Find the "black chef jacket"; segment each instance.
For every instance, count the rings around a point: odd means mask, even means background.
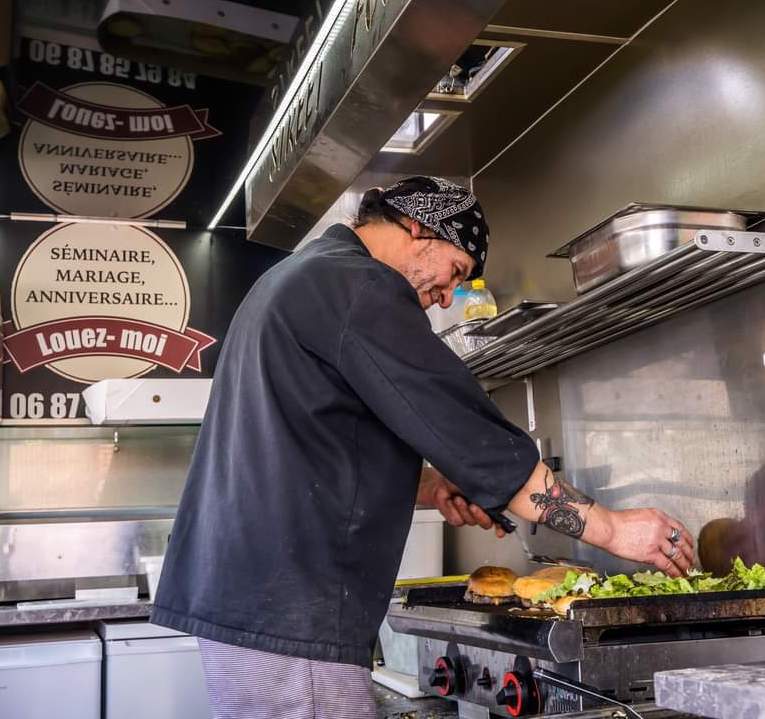
[[[463,364],[432,331],[414,289],[401,274],[371,257],[357,235],[344,225],[334,225],[324,235],[269,270],[255,284],[234,316],[218,361],[212,390],[168,547],[151,621],[211,640],[305,658],[369,666],[375,637],[387,608],[412,517],[423,456],[453,481],[471,501],[490,508],[506,504],[527,480],[539,457],[529,436],[504,419]]]

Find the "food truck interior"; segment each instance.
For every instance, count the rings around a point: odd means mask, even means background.
[[[765,213],[765,4],[754,0],[252,0],[0,0],[0,391],[0,691],[0,716],[18,719],[49,717],[211,718],[195,638],[148,623],[153,594],[226,330],[240,301],[261,274],[335,223],[351,221],[364,191],[412,175],[442,176],[473,189],[492,230],[485,280],[500,310],[453,346],[507,419],[531,434],[543,458],[572,485],[612,509],[653,505],[682,520],[696,540],[696,565],[706,578],[727,576],[737,556],[748,573],[710,590],[645,597],[629,590],[567,606],[563,615],[515,598],[509,605],[467,603],[465,577],[486,564],[527,576],[554,560],[599,575],[598,582],[646,569],[527,521],[502,540],[478,527],[451,527],[418,508],[377,657],[379,716],[765,717],[765,578],[751,569],[765,560],[765,234],[758,236]]]

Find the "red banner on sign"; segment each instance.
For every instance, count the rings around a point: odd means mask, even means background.
[[[21,374],[36,367],[60,360],[85,356],[115,356],[136,358],[166,367],[178,373],[187,368],[201,372],[201,352],[217,341],[214,337],[188,327],[182,332],[151,323],[132,319],[96,316],[61,319],[38,324],[14,332],[10,321],[5,324],[7,334],[3,337],[4,362],[12,361]]]
[[[194,139],[203,139],[220,135],[220,131],[208,125],[208,109],[192,109],[188,104],[169,107],[149,108],[126,108],[99,104],[78,98],[56,90],[40,82],[35,82],[18,103],[18,109],[30,119],[62,131],[90,137],[120,140],[146,140],[188,136]]]

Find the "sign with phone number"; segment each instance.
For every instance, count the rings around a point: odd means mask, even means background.
[[[41,63],[53,67],[63,66],[71,70],[81,71],[100,75],[104,77],[158,84],[165,83],[171,87],[182,87],[193,91],[196,87],[196,74],[152,64],[132,61],[128,59],[116,57],[108,53],[36,39],[29,39],[27,46],[27,56],[32,63]]]
[[[286,253],[228,236],[218,243],[208,231],[155,230],[130,224],[70,223],[42,224],[8,220],[0,222],[0,304],[2,308],[2,421],[81,422],[86,415],[80,392],[92,383],[111,378],[211,377],[222,341],[235,310],[254,281]],[[225,279],[223,283],[209,269],[214,265]]]
[[[4,180],[0,213],[49,212],[97,217],[143,218],[154,217],[186,221],[189,225],[206,226],[241,168],[238,160],[247,145],[250,118],[265,90],[260,87],[213,78],[165,66],[117,57],[84,40],[83,47],[56,41],[56,36],[44,37],[21,37],[19,55],[12,60],[12,132],[0,140],[0,171]],[[237,97],[237,112],[231,112],[231,97]]]
[[[36,392],[25,394],[16,392],[10,395],[8,416],[12,419],[41,419],[45,417],[53,419],[72,419],[77,418],[82,394],[74,392],[58,392],[47,395]]]

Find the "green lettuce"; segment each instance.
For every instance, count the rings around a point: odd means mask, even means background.
[[[765,567],[758,563],[753,564],[751,568],[747,568],[739,556],[733,562],[732,570],[724,580],[724,588],[730,590],[750,590],[765,589]]]
[[[589,593],[590,589],[599,581],[599,577],[593,573],[585,573],[580,574],[572,589],[572,593],[580,595]]]
[[[695,593],[697,590],[693,583],[698,575],[691,577],[687,577],[671,578],[659,571],[655,572],[637,573],[633,576],[636,582],[651,587],[653,594],[674,594]]]
[[[636,585],[633,589],[629,590],[629,596],[648,596],[655,595],[655,593],[651,587],[646,585]]]
[[[547,591],[536,596],[533,601],[551,603],[561,597],[569,595],[586,595],[596,598],[610,598],[680,594],[689,594],[705,592],[743,590],[765,590],[765,566],[757,563],[748,568],[738,556],[733,562],[731,571],[726,577],[714,577],[708,572],[692,569],[684,577],[672,578],[660,571],[637,572],[630,577],[625,574],[618,574],[601,579],[597,574],[588,572],[582,574],[572,571],[567,572],[564,581]]]
[[[720,591],[724,590],[725,578],[716,578],[711,576],[708,576],[697,579],[694,583],[698,592],[707,592]]]
[[[619,575],[610,576],[599,585],[593,586],[590,592],[593,597],[603,598],[620,597],[629,596],[630,590],[636,588],[634,583],[626,574],[617,574]]]
[[[685,577],[680,577],[671,579],[659,586],[664,594],[676,594],[695,593],[696,589],[692,585],[690,581]]]
[[[593,573],[586,573],[580,574],[574,571],[568,571],[563,582],[542,593],[534,597],[532,601],[536,603],[543,602],[551,603],[564,596],[570,595],[579,595],[586,594],[590,588],[598,581],[598,576]]]
[[[658,586],[666,583],[670,578],[661,571],[651,572],[653,571],[646,571],[644,572],[638,572],[633,575],[633,581],[637,584],[649,586]]]

